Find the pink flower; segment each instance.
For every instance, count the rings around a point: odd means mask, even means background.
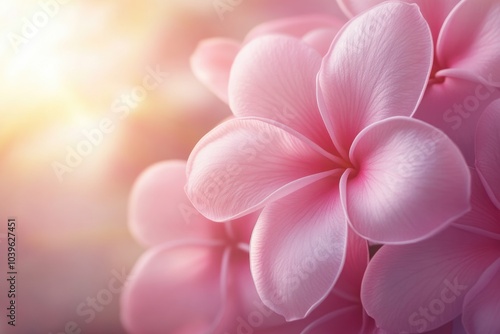
[[[130,227],[134,235],[143,245],[151,247],[136,264],[123,293],[122,300],[122,321],[129,333],[196,333],[219,332],[232,326],[237,329],[237,315],[257,307],[252,304],[259,301],[249,270],[248,251],[248,243],[255,220],[252,216],[241,218],[237,225],[227,221],[223,224],[216,224],[207,220],[192,207],[183,190],[185,183],[185,161],[168,161],[150,167],[137,181],[132,192],[130,202]],[[267,323],[284,323],[283,319],[274,314]]]
[[[416,118],[423,120],[441,129],[459,146],[470,166],[474,166],[474,139],[478,120],[487,105],[500,96],[500,2],[493,0],[405,0],[405,2],[418,4],[432,31],[435,49],[433,67],[428,87],[421,104],[415,114]],[[348,16],[361,12],[384,0],[337,0],[340,6]]]
[[[255,38],[267,35],[278,34],[291,36],[302,39],[306,43],[310,45],[322,54],[326,54],[333,39],[337,33],[346,22],[333,16],[319,15],[306,15],[295,17],[275,20],[258,25],[248,33],[243,42],[227,38],[212,38],[201,41],[191,58],[191,67],[196,77],[224,102],[228,103],[228,86],[231,67],[236,56],[243,46],[247,44]]]
[[[468,334],[500,333],[500,230],[500,207],[497,202],[500,189],[498,174],[500,163],[498,152],[500,145],[500,99],[487,108],[478,123],[476,146],[476,165],[479,173],[473,171],[472,188],[472,210],[452,224],[449,228],[432,238],[417,244],[400,246],[383,246],[370,263],[363,284],[362,299],[369,314],[376,319],[378,325],[388,330],[421,332],[438,327],[463,313],[462,318],[463,324]]]
[[[303,318],[326,297],[337,279],[345,260],[348,224],[360,235],[374,242],[400,244],[424,239],[436,233],[469,209],[470,175],[462,156],[457,148],[443,133],[420,121],[403,116],[411,116],[419,102],[430,71],[432,55],[432,40],[426,23],[415,5],[391,2],[376,7],[353,20],[339,34],[323,61],[319,53],[298,39],[282,36],[261,37],[247,44],[234,60],[229,87],[230,106],[237,118],[226,122],[214,129],[197,144],[188,161],[187,193],[196,208],[211,220],[225,221],[237,218],[263,208],[253,232],[250,247],[250,262],[258,293],[266,305],[289,320]],[[297,267],[310,259],[316,259],[315,274],[304,278],[296,274]],[[326,245],[328,252],[317,252]]]

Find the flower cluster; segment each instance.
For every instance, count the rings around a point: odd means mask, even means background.
[[[249,33],[243,42],[218,38],[202,42],[192,57],[192,67],[197,77],[230,106],[234,116],[203,136],[186,161],[170,161],[153,166],[138,180],[132,194],[130,212],[132,231],[144,245],[152,246],[136,266],[123,297],[123,320],[130,333],[246,333],[324,334],[329,333],[500,333],[500,0],[424,0],[390,1],[338,0],[347,17],[343,20],[326,16],[306,16],[265,23]]]

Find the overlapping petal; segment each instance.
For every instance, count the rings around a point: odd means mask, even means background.
[[[234,60],[241,47],[239,42],[235,40],[224,38],[214,38],[201,41],[190,58],[191,68],[197,79],[201,82],[223,101],[228,103],[228,86],[230,70]]]
[[[361,298],[368,314],[374,318],[379,327],[391,331],[423,332],[437,328],[461,314],[464,297],[476,282],[484,270],[500,256],[500,249],[496,240],[451,227],[431,238],[411,245],[388,245],[381,248],[370,262],[363,281]]]
[[[414,3],[418,5],[431,30],[434,42],[436,43],[443,24],[451,11],[461,0],[402,0],[405,2],[410,3]],[[347,16],[353,16],[385,1],[386,0],[336,0]]]
[[[122,322],[128,331],[132,333],[152,334],[197,332],[201,333],[209,330],[213,326],[223,305],[220,283],[222,247],[218,250],[204,246],[176,246],[166,245],[153,248],[144,254],[136,264],[129,278],[122,294]]]
[[[443,26],[436,50],[438,60],[441,67],[446,69],[446,75],[463,77],[467,72],[479,82],[487,82],[500,88],[500,4],[497,0],[462,0],[453,10],[448,17]]]
[[[382,243],[400,243],[420,240],[437,232],[470,209],[470,173],[459,150],[444,133],[425,123],[411,118],[395,117],[376,123],[362,131],[353,144],[350,156],[356,172],[352,171],[348,178],[344,177],[342,187],[346,188],[345,204],[349,219],[353,227],[359,234],[372,241]]]
[[[500,240],[500,211],[490,200],[476,171],[471,168],[471,211],[453,222],[454,225],[469,231]]]
[[[476,167],[486,190],[490,196],[491,200],[497,207],[500,211],[500,99],[490,104],[485,111],[478,122],[476,138]]]
[[[494,334],[500,332],[500,321],[497,320],[500,318],[500,258],[485,271],[479,280],[470,290],[467,294],[464,301],[464,310],[462,318],[464,326],[469,334]]]
[[[320,54],[300,40],[286,36],[266,36],[254,40],[244,47],[235,59],[231,74],[229,85],[230,106],[234,114],[239,117],[248,116],[262,117],[275,120],[294,129],[322,146],[330,140],[317,106],[315,81],[321,62]],[[325,149],[330,149],[331,145],[326,145]]]
[[[262,207],[268,200],[282,197],[313,182],[323,178],[334,167],[321,148],[298,134],[294,134],[292,129],[285,130],[277,123],[273,124],[261,119],[246,118],[230,120],[218,126],[203,138],[199,142],[192,152],[187,164],[188,182],[186,188],[187,194],[196,208],[207,217],[215,221],[225,221],[245,215]]]
[[[432,40],[428,26],[416,6],[397,2],[389,2],[378,6],[350,21],[338,35],[329,52],[323,60],[318,79],[318,99],[320,110],[327,127],[338,149],[345,156],[353,140],[360,131],[374,122],[393,116],[409,116],[413,114],[423,94],[431,68],[433,52]]]
[[[462,152],[469,166],[473,167],[475,162],[475,140],[477,123],[482,114],[489,104],[496,99],[500,98],[500,90],[488,85],[455,78],[446,78],[444,82],[437,84],[431,84],[428,88],[425,95],[414,116],[438,128],[444,132],[455,142]]]
[[[245,38],[245,43],[247,43],[255,38],[273,34],[281,34],[295,37],[300,39],[313,30],[324,29],[331,29],[337,31],[341,29],[345,21],[337,18],[335,16],[317,15],[305,15],[301,16],[276,20],[261,24],[250,31]]]
[[[334,175],[301,189],[266,206],[258,220],[251,241],[250,263],[257,290],[262,299],[269,307],[289,320],[302,319],[327,296],[342,270],[347,245],[347,222],[340,201],[338,190],[334,183],[339,182]]]
[[[339,30],[326,28],[322,28],[324,29],[319,29],[313,30],[305,35],[302,39],[305,43],[309,45],[322,55],[326,55],[330,47],[332,42],[337,34]]]
[[[137,180],[132,190],[129,205],[129,228],[138,241],[147,246],[157,245],[164,242],[173,241],[181,239],[210,239],[222,231],[221,227],[203,217],[191,204],[184,191],[184,187],[186,183],[186,176],[185,172],[186,162],[173,160],[156,164],[147,169]]]

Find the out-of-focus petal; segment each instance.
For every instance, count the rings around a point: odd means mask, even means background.
[[[395,117],[374,124],[362,131],[353,144],[350,156],[357,173],[351,175],[349,179],[343,178],[346,183],[346,194],[345,203],[349,220],[356,231],[369,240],[380,243],[402,243],[420,240],[438,232],[470,209],[470,173],[459,150],[445,134],[424,122],[404,117]]]
[[[488,105],[496,99],[500,98],[500,90],[488,85],[452,78],[446,78],[444,82],[440,83],[434,83],[429,86],[414,116],[438,128],[447,134],[457,145],[461,150],[469,166],[473,167],[475,159],[475,144],[476,129],[478,120]]]
[[[483,271],[500,256],[497,240],[486,238],[476,234],[451,227],[431,238],[411,245],[384,245],[371,260],[363,280],[361,297],[367,313],[374,318],[378,326],[387,330],[397,332],[423,332],[437,328],[451,321],[462,312],[462,306],[465,295],[477,281]]]
[[[250,31],[245,38],[245,44],[258,37],[273,34],[280,34],[287,35],[298,38],[301,38],[311,31],[319,29],[332,29],[337,31],[341,29],[345,21],[339,19],[333,16],[319,15],[304,15],[300,16],[276,20],[264,23],[259,25]]]
[[[292,134],[293,130],[280,128],[278,123],[271,124],[264,120],[247,118],[230,120],[220,125],[202,138],[192,152],[187,164],[188,180],[186,191],[188,196],[196,208],[207,217],[215,221],[225,221],[243,216],[260,208],[269,200],[282,197],[306,185],[325,177],[324,173],[331,173],[332,165],[331,160],[321,154],[322,149],[299,134]]]
[[[306,136],[320,145],[331,142],[317,106],[315,82],[321,61],[320,54],[303,42],[295,38],[284,36],[267,36],[254,40],[245,46],[236,58],[232,70],[229,85],[229,94],[230,106],[235,116],[255,116],[271,119],[288,126]],[[323,148],[330,149],[331,144]]]
[[[463,322],[465,328],[469,334],[493,334],[500,333],[500,259],[499,259],[489,267],[483,274],[479,280],[470,290],[467,294],[464,301]]]
[[[314,320],[301,334],[331,334],[333,330],[337,330],[341,329],[342,334],[360,334],[363,322],[363,309],[360,303],[357,305],[352,305],[341,309],[335,310],[318,319]],[[368,328],[367,328],[361,333],[370,333]]]
[[[361,304],[360,297],[361,282],[369,260],[369,256],[368,243],[350,228],[348,234],[348,241],[346,257],[342,272],[332,292],[332,293],[345,298],[353,302],[357,301]]]
[[[340,274],[344,261],[347,239],[347,224],[336,185],[338,179],[332,176],[303,188],[266,206],[258,220],[251,240],[250,263],[257,290],[263,301],[276,312],[283,315],[288,321],[303,318],[326,297]]]
[[[405,2],[410,3],[414,3],[418,5],[432,32],[434,42],[436,43],[444,22],[453,8],[458,4],[460,0],[402,0]],[[337,0],[340,6],[348,16],[352,16],[362,12],[372,7],[385,1],[386,0]]]
[[[496,206],[490,200],[476,171],[471,168],[471,204],[472,210],[452,223],[454,225],[466,230],[486,236],[494,238],[500,239],[500,212]]]
[[[445,22],[436,49],[438,61],[441,67],[445,69],[459,69],[471,73],[480,82],[488,82],[496,87],[500,87],[500,3],[496,0],[462,0],[453,10]],[[447,71],[447,76],[453,76],[453,71]]]
[[[349,22],[338,35],[329,52],[324,58],[318,77],[318,100],[321,113],[328,129],[338,149],[344,156],[357,134],[367,126],[377,121],[393,116],[409,116],[413,114],[424,92],[432,64],[432,40],[428,26],[416,6],[397,2],[387,2],[368,11]]]
[[[476,137],[476,167],[486,189],[492,201],[500,211],[500,98],[489,105],[481,117],[478,122]]]
[[[325,28],[321,29],[316,29],[303,36],[302,40],[306,43],[311,46],[322,55],[326,55],[330,47],[333,40],[338,32],[338,30],[332,29]]]
[[[159,163],[148,168],[137,180],[131,192],[129,210],[129,226],[132,233],[139,242],[146,246],[156,245],[164,242],[182,239],[211,239],[223,231],[222,227],[206,219],[193,207],[186,195],[184,189],[186,182],[186,161],[173,160]]]
[[[222,247],[218,250],[204,246],[183,246],[179,247],[161,246],[147,251],[136,264],[124,288],[121,301],[122,305],[121,314],[122,322],[129,333],[146,334],[183,333],[189,331],[194,332],[195,327],[201,333],[211,328],[223,304],[220,283]]]
[[[196,77],[201,82],[223,101],[228,103],[228,86],[231,67],[236,56],[240,49],[240,43],[236,40],[221,38],[211,38],[203,41],[199,43],[195,51],[192,55],[190,61],[192,70]]]

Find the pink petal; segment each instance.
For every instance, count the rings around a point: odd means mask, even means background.
[[[416,6],[395,2],[387,2],[368,11],[349,22],[338,35],[329,52],[324,59],[318,78],[318,97],[321,113],[339,151],[345,155],[356,135],[365,127],[379,120],[398,115],[411,116],[420,100],[427,82],[432,62],[432,41],[428,26]]]
[[[230,70],[235,57],[240,49],[240,43],[235,40],[222,38],[214,38],[201,41],[192,55],[190,60],[192,70],[196,77],[201,82],[223,101],[228,103],[228,86]]]
[[[322,15],[302,15],[300,16],[276,20],[264,23],[259,25],[250,31],[245,38],[245,43],[262,36],[274,34],[283,34],[298,38],[301,38],[311,31],[319,29],[332,29],[337,31],[340,30],[345,22],[332,16]]]
[[[482,82],[486,81],[495,86],[500,88],[500,3],[496,0],[465,0],[455,7],[444,24],[442,32],[437,45],[437,55],[440,66],[445,69],[460,69],[470,73],[476,77],[478,81]],[[451,76],[453,71],[446,74]]]
[[[324,28],[322,29],[316,29],[303,36],[302,40],[306,43],[314,48],[318,53],[322,55],[326,55],[330,47],[332,42],[337,34],[339,30],[333,29]]]
[[[314,320],[301,334],[331,334],[333,329],[342,329],[342,334],[348,334],[371,333],[366,327],[364,331],[361,331],[363,322],[363,309],[361,305],[362,304],[350,306],[342,309],[335,310],[318,319]]]
[[[317,106],[315,84],[316,76],[320,66],[321,56],[314,50],[303,42],[294,38],[282,36],[267,36],[254,40],[244,47],[236,58],[231,74],[229,89],[230,105],[233,112],[236,116],[257,116],[274,120],[290,127],[328,149],[332,146]]]
[[[470,166],[474,166],[475,147],[474,147],[477,123],[483,112],[490,103],[500,97],[500,90],[490,86],[469,81],[451,78],[446,78],[444,82],[431,84],[428,88],[425,95],[414,116],[415,117],[435,126],[444,132],[458,145],[467,161]]]
[[[458,4],[460,0],[402,0],[407,3],[414,3],[418,5],[432,32],[434,43],[436,43],[444,22],[453,8]],[[337,0],[340,6],[348,16],[353,16],[385,1],[386,0]]]
[[[461,313],[463,301],[466,294],[476,282],[483,271],[500,256],[498,241],[451,227],[432,238],[411,245],[383,246],[371,260],[363,280],[361,298],[368,314],[375,319],[378,326],[389,331],[423,332],[437,328],[451,321]]]
[[[220,279],[222,248],[217,251],[211,248],[190,246],[178,247],[163,246],[151,249],[140,258],[130,276],[122,294],[122,305],[121,314],[122,322],[129,333],[146,334],[176,333],[195,332],[206,332],[212,325],[223,305],[220,287]]]
[[[304,318],[327,296],[338,277],[342,268],[346,251],[347,233],[347,224],[340,201],[336,184],[339,180],[333,176],[308,186],[268,205],[263,211],[257,223],[251,240],[250,263],[257,291],[266,305],[277,313],[281,314],[289,321]]]
[[[446,19],[455,6],[461,1],[459,0],[438,0],[440,1],[432,0],[405,0],[405,2],[416,3],[419,7],[424,17],[428,23],[432,33],[433,37],[434,45],[436,45],[439,36],[444,23]]]
[[[490,104],[485,111],[478,122],[476,138],[476,167],[486,190],[497,207],[500,209],[500,122],[500,99]]]
[[[136,182],[131,192],[129,208],[129,226],[132,233],[140,243],[146,246],[156,245],[164,242],[182,239],[209,239],[224,229],[220,226],[207,220],[194,208],[184,192],[184,187],[186,183],[186,161],[171,160],[155,164],[142,173]]]
[[[360,292],[362,279],[369,261],[369,253],[367,241],[363,239],[350,228],[348,231],[348,241],[346,257],[342,272],[332,292],[332,293],[354,302],[361,303],[360,298]]]
[[[342,177],[346,185],[345,203],[349,219],[354,229],[368,240],[379,243],[404,243],[424,239],[437,232],[470,209],[470,173],[459,150],[442,132],[423,122],[405,117],[395,117],[376,123],[362,131],[353,144],[350,154],[350,159],[357,171],[357,175],[351,174],[349,179]]]
[[[187,165],[188,179],[186,191],[194,206],[206,216],[215,221],[224,221],[243,216],[260,208],[270,199],[284,196],[325,176],[322,172],[331,173],[332,162],[321,153],[321,149],[292,130],[286,130],[263,120],[246,118],[230,120],[217,127],[201,139],[191,154]]]
[[[458,227],[469,231],[493,238],[500,239],[500,211],[493,204],[490,200],[482,184],[477,172],[475,170],[471,170],[472,181],[471,200],[472,210],[452,223]]]
[[[464,326],[469,334],[493,334],[500,333],[500,259],[497,259],[484,273],[479,280],[470,290],[467,294],[464,301],[464,310],[462,318]]]
[[[379,4],[386,0],[336,0],[340,8],[348,18],[353,17]]]

